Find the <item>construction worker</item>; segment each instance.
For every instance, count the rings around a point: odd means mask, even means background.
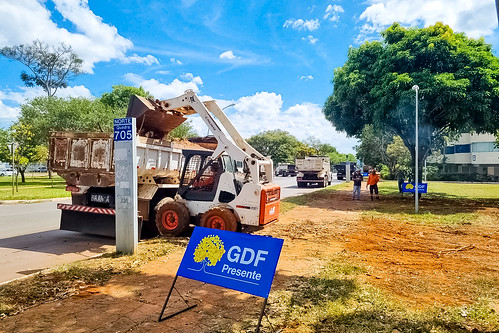
[[[366,190],[369,185],[370,187],[371,202],[372,200],[373,202],[373,191],[376,195],[376,199],[379,200],[378,187],[377,185],[379,181],[379,176],[380,175],[376,174],[376,169],[372,169],[372,170],[369,175],[367,181],[366,188]]]

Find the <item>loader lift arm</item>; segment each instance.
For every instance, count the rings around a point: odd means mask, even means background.
[[[273,167],[272,160],[258,152],[245,141],[222,110],[218,106],[215,101],[201,102],[197,95],[192,90],[188,90],[182,95],[175,98],[159,101],[164,111],[176,111],[188,114],[197,112],[217,140],[218,144],[212,155],[212,159],[216,159],[224,153],[229,154],[233,160],[240,161],[244,161],[249,169],[251,177],[251,181],[255,183],[267,183],[272,181],[273,171]],[[229,139],[210,113],[211,111],[233,140]],[[131,110],[126,115],[130,117]],[[135,98],[143,99],[140,96]],[[263,175],[261,168],[263,168]]]

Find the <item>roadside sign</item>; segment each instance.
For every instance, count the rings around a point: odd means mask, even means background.
[[[368,177],[369,175],[369,173],[367,172],[363,172],[362,175],[364,177]]]
[[[115,171],[115,195],[116,229],[116,251],[119,252],[132,254],[136,252],[138,244],[138,210],[137,179],[137,165],[136,142],[136,118],[122,118],[120,119],[114,119],[114,149]]]
[[[132,140],[134,136],[133,135],[134,133],[132,121],[133,118],[122,118],[118,119],[114,119],[114,141],[130,141]]]
[[[414,183],[403,183],[402,186],[402,192],[409,193],[415,193],[415,188]],[[428,184],[426,183],[419,183],[418,186],[418,193],[427,193],[427,188]]]
[[[240,233],[200,227],[195,227],[176,275],[247,293],[264,298],[268,297],[283,243],[282,239]]]

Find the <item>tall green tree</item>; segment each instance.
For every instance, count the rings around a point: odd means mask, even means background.
[[[392,143],[388,144],[386,150],[386,154],[387,158],[385,164],[388,168],[390,174],[390,178],[395,178],[399,171],[407,171],[410,167],[411,154],[407,148],[404,144],[402,139],[398,136],[394,136]]]
[[[294,136],[285,131],[279,130],[271,130],[260,133],[249,138],[247,141],[251,146],[265,156],[271,156],[271,157],[275,166],[279,163],[294,163],[297,152],[301,144]]]
[[[1,129],[0,127],[0,161],[5,162],[12,163],[12,157],[9,150],[9,145],[12,141],[9,131],[6,129]]]
[[[381,164],[386,164],[388,159],[387,152],[387,147],[393,140],[393,135],[387,131],[376,131],[373,125],[368,124],[363,127],[361,134],[359,136],[360,144],[354,147],[357,154],[357,158],[367,165],[374,167],[380,167]]]
[[[299,145],[296,151],[296,155],[295,158],[303,158],[307,156],[316,155],[318,155],[319,154],[317,149],[306,143],[299,142]]]
[[[354,136],[359,136],[366,124],[373,124],[378,131],[387,131],[400,137],[410,152],[414,165],[415,153],[415,93],[411,88],[415,85],[419,85],[419,166],[433,149],[442,145],[444,135],[457,132],[466,132],[470,131],[495,133],[499,126],[499,59],[492,54],[491,45],[485,43],[483,39],[470,39],[462,33],[454,33],[450,27],[441,23],[425,28],[404,28],[396,23],[381,33],[382,41],[367,42],[357,48],[349,48],[348,59],[343,67],[334,69],[334,91],[325,103],[323,111],[327,119],[333,123],[336,128]]]
[[[29,87],[38,86],[42,87],[49,97],[54,95],[58,89],[67,87],[68,81],[81,74],[81,69],[83,62],[72,49],[71,46],[61,43],[57,46],[51,46],[36,39],[32,44],[28,45],[23,44],[12,46],[7,46],[0,49],[0,54],[12,60],[18,61],[24,65],[29,69],[30,73],[23,71],[20,76],[25,85]]]
[[[310,136],[303,142],[307,145],[315,149],[316,150],[316,154],[321,155],[325,155],[333,153],[337,153],[337,149],[331,145],[326,143],[321,142],[319,139]]]
[[[140,87],[126,86],[121,84],[112,86],[112,91],[110,92],[103,93],[100,99],[102,103],[114,109],[120,109],[125,111],[125,114],[128,107],[129,101],[131,95],[136,95],[147,98],[154,98],[149,92]]]
[[[15,168],[21,176],[23,184],[25,181],[25,172],[28,166],[32,163],[39,162],[47,158],[46,149],[39,145],[37,145],[34,139],[34,135],[29,125],[17,123],[10,127],[7,131],[4,130],[0,131],[0,159],[7,162],[14,160],[13,168]],[[12,153],[8,148],[7,143],[13,141],[17,143],[17,147]]]
[[[192,121],[188,120],[183,123],[177,127],[172,130],[168,135],[169,138],[173,138],[186,139],[199,136],[198,134],[193,127],[191,122]]]
[[[21,105],[21,111],[18,120],[19,124],[29,125],[33,133],[35,142],[41,145],[48,145],[49,136],[51,131],[95,131],[112,132],[113,128],[113,118],[120,118],[125,116],[126,111],[121,109],[114,109],[105,105],[97,99],[75,98],[38,97]]]

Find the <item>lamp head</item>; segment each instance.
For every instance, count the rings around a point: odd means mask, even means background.
[[[412,88],[412,90],[418,91],[419,90],[419,86],[418,85],[414,85]]]

